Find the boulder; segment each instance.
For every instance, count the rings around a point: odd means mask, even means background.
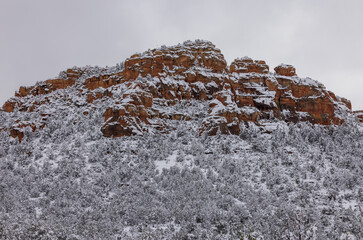
[[[296,76],[296,70],[292,65],[282,64],[281,64],[274,68],[274,69],[276,73],[276,74],[284,76]]]
[[[21,142],[24,137],[24,129],[28,127],[30,127],[32,130],[32,132],[35,132],[36,128],[37,128],[35,123],[31,122],[22,122],[18,121],[17,123],[12,126],[9,130],[10,130],[10,136],[14,138],[18,138],[19,142]]]
[[[253,72],[262,74],[264,73],[268,73],[269,71],[269,67],[266,63],[265,61],[259,60],[252,60],[251,58],[245,57],[243,58],[238,58],[233,61],[230,66],[230,72],[233,73],[233,72],[240,73],[249,73]]]
[[[363,122],[363,110],[359,110],[361,111],[355,111],[353,112],[354,114],[362,124]]]
[[[3,106],[4,107],[2,107],[5,112],[13,112],[17,103],[15,101],[9,100],[5,102]]]

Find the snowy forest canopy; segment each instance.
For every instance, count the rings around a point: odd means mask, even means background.
[[[241,124],[242,131],[239,136],[216,135],[212,137],[198,134],[196,122],[167,122],[176,129],[168,134],[153,133],[130,137],[114,138],[104,138],[99,130],[103,123],[103,112],[100,106],[85,117],[81,108],[59,110],[48,119],[44,130],[32,132],[28,127],[21,143],[0,130],[0,238],[9,239],[363,239],[363,233],[363,141],[362,128],[354,121],[339,126],[324,127],[307,123],[290,124],[277,122],[266,132],[254,124]],[[0,120],[5,126],[9,120],[5,113],[0,112]],[[21,115],[22,120],[32,119],[32,112]]]

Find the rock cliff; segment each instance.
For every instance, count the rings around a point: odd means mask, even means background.
[[[260,125],[264,120],[293,122],[306,121],[316,124],[329,125],[333,124],[338,125],[344,123],[346,115],[351,113],[351,103],[329,91],[320,83],[309,78],[301,78],[297,76],[295,68],[290,65],[282,64],[274,68],[275,72],[270,72],[267,62],[246,57],[236,59],[228,66],[220,50],[208,41],[195,40],[174,46],[150,50],[140,54],[135,54],[117,66],[110,68],[86,67],[69,69],[63,72],[55,79],[48,80],[31,87],[22,87],[3,106],[3,112],[33,112],[40,115],[36,122],[15,123],[11,129],[6,129],[13,136],[22,139],[23,129],[30,127],[32,131],[44,127],[46,117],[53,114],[42,107],[55,101],[62,102],[63,106],[86,107],[85,116],[92,110],[92,106],[107,102],[109,106],[104,109],[104,124],[101,130],[105,137],[114,137],[139,135],[149,131],[170,131],[169,121],[185,121],[196,120],[200,122],[199,133],[214,135],[219,132],[223,134],[240,134],[240,123],[249,121]],[[202,110],[179,111],[179,105],[188,108],[192,101],[206,105]]]
[[[363,111],[362,110],[360,111],[355,111],[354,113],[356,117],[357,117],[359,121],[363,123]]]

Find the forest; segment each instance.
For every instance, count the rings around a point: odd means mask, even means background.
[[[315,125],[305,122],[295,124],[278,121],[270,121],[261,126],[251,123],[241,123],[241,135],[224,135],[208,136],[197,131],[201,120],[181,121],[167,120],[168,126],[175,130],[163,134],[154,130],[139,136],[115,138],[105,138],[99,130],[103,123],[103,111],[104,107],[101,103],[84,117],[82,105],[72,108],[52,107],[43,111],[53,111],[42,131],[34,131],[28,126],[22,143],[0,130],[0,239],[358,239],[363,239],[363,128],[355,121],[349,121],[339,126],[327,126]],[[24,113],[14,112],[9,119],[9,113],[0,112],[0,121],[5,126],[10,125],[14,119],[31,120],[35,115],[29,112]],[[195,101],[188,109],[205,107],[202,103]]]

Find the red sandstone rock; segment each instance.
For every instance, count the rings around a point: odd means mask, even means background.
[[[350,101],[348,99],[344,98],[340,98],[340,101],[344,103],[349,110],[352,110],[352,106]]]
[[[35,87],[27,87],[21,86],[18,91],[18,92],[15,93],[15,96],[18,97],[24,97],[30,94],[31,90],[35,89],[33,88]]]
[[[240,73],[248,73],[253,72],[262,74],[263,73],[268,73],[269,71],[269,66],[264,62],[266,61],[258,60],[253,61],[251,58],[245,57],[244,58],[236,59],[234,60],[230,66],[230,72],[233,73],[233,72]]]
[[[73,85],[75,82],[75,80],[73,79],[51,79],[53,80],[49,80],[45,81],[46,85],[53,89],[63,89]]]
[[[361,111],[355,111],[353,112],[357,118],[358,118],[361,123],[363,123],[363,110],[359,110]]]
[[[145,130],[142,126],[151,124],[150,119],[156,120],[152,127],[168,131],[167,120],[188,120],[192,118],[184,114],[169,112],[165,113],[154,108],[154,104],[161,106],[173,106],[182,102],[191,100],[206,101],[210,103],[207,117],[201,127],[201,132],[205,131],[209,134],[239,134],[239,125],[245,121],[257,122],[261,119],[275,118],[291,122],[304,121],[325,125],[334,124],[340,124],[344,121],[336,116],[336,109],[346,106],[349,112],[351,105],[348,100],[337,97],[334,93],[327,91],[320,85],[309,80],[297,78],[295,68],[290,65],[280,65],[275,68],[276,74],[269,73],[269,68],[264,61],[247,58],[237,59],[230,65],[228,73],[226,62],[220,51],[211,42],[198,41],[187,42],[182,45],[151,50],[141,54],[135,54],[126,60],[123,68],[116,72],[102,71],[93,76],[92,70],[74,68],[66,70],[59,79],[52,79],[32,87],[20,87],[15,99],[10,100],[4,104],[3,111],[12,112],[16,109],[29,112],[38,111],[39,105],[52,101],[46,98],[25,104],[21,101],[16,101],[23,97],[47,94],[57,90],[73,86],[80,77],[90,76],[84,82],[78,81],[79,90],[81,94],[85,94],[88,104],[93,104],[96,99],[104,101],[106,96],[115,99],[112,92],[115,85],[122,84],[127,88],[117,102],[118,107],[108,108],[105,112],[105,123],[102,129],[104,136],[109,137],[128,136],[138,134]],[[11,135],[22,139],[20,128],[13,128]]]
[[[7,112],[13,112],[16,105],[16,102],[9,100],[5,102],[3,106],[3,110]]]
[[[228,124],[227,120],[223,117],[217,116],[212,116],[203,120],[202,126],[200,131],[200,135],[201,134],[205,132],[209,135],[214,136],[212,135],[217,135],[218,133],[223,134],[230,134],[230,132],[228,128]]]
[[[106,90],[101,92],[100,91],[94,92],[90,92],[92,93],[87,94],[87,102],[89,103],[93,103],[95,100],[105,98],[103,97],[109,96],[107,97],[112,97],[112,93],[110,91]]]
[[[25,87],[21,86],[18,91],[15,94],[16,97],[24,97],[30,95],[36,96],[39,95],[47,94],[56,90],[60,89],[64,89],[68,87],[72,86],[75,84],[75,80],[72,78],[68,79],[55,79],[47,80],[42,84],[37,86],[31,87]]]
[[[18,123],[11,127],[10,130],[10,136],[14,138],[18,138],[19,142],[21,142],[24,137],[24,128],[29,127],[33,130],[32,131],[33,133],[36,129],[36,125],[33,123],[28,123],[30,122],[25,123],[19,122]]]
[[[276,72],[276,74],[284,76],[295,76],[296,74],[296,69],[291,65],[282,64],[274,68],[275,72]]]
[[[151,94],[147,92],[140,90],[138,91],[134,91],[127,93],[122,96],[123,99],[129,99],[127,103],[132,104],[136,106],[142,105],[146,107],[147,108],[151,107],[153,102],[153,98]]]
[[[125,62],[126,69],[124,75],[127,78],[135,78],[148,75],[152,77],[164,74],[173,76],[173,73],[165,72],[166,69],[178,68],[177,73],[186,76],[187,83],[191,84],[191,91],[187,88],[180,89],[179,84],[165,84],[161,81],[159,90],[153,89],[153,97],[159,97],[175,103],[175,100],[188,99],[192,98],[204,101],[210,99],[211,94],[225,106],[236,103],[239,108],[248,107],[253,107],[257,110],[253,114],[240,111],[231,110],[233,108],[227,108],[216,115],[217,123],[214,121],[208,123],[219,127],[207,127],[208,121],[204,122],[202,129],[208,129],[207,131],[213,135],[218,128],[222,133],[230,132],[227,126],[233,122],[238,123],[242,121],[252,121],[257,122],[259,118],[271,118],[271,113],[275,118],[283,119],[282,111],[287,110],[291,112],[291,116],[286,118],[287,121],[297,121],[302,120],[325,125],[332,124],[341,124],[341,120],[335,117],[335,106],[328,96],[329,96],[335,101],[341,101],[331,94],[316,86],[312,85],[299,83],[287,78],[277,78],[275,81],[271,76],[265,75],[260,76],[256,75],[246,75],[236,81],[229,81],[226,79],[223,81],[214,81],[218,85],[210,90],[204,87],[210,82],[213,77],[201,75],[197,72],[188,73],[185,69],[198,65],[198,61],[193,62],[190,54],[179,55],[175,58],[172,53],[168,54],[161,50],[155,51],[153,50],[145,55],[139,54],[133,56]],[[244,58],[235,60],[231,65],[230,70],[231,73],[255,73],[264,74],[268,73],[268,67],[264,61],[253,61],[252,59]],[[287,76],[296,76],[295,68],[289,65],[280,65],[274,69],[278,75]],[[222,88],[230,89],[232,95],[228,96],[221,92]],[[132,102],[137,105],[140,104],[137,97],[133,95]],[[220,63],[221,67],[211,71],[213,72],[222,71],[225,65]],[[213,67],[209,61],[203,62],[203,57],[199,57],[200,60],[209,67]],[[237,126],[232,132],[237,135],[239,133]],[[215,107],[215,103],[211,103],[211,110]],[[344,103],[349,109],[349,102]],[[307,113],[302,116],[299,112]],[[193,56],[198,59],[199,56]],[[187,93],[183,95],[179,93]]]
[[[112,75],[114,76],[106,75],[103,75],[99,76],[94,76],[90,78],[86,79],[85,85],[87,89],[93,90],[101,87],[106,88],[119,84],[121,82],[121,78],[118,76]]]
[[[171,47],[164,49],[150,50],[142,54],[136,54],[127,59],[125,62],[124,79],[129,80],[136,79],[139,75],[143,77],[149,75],[152,77],[159,76],[163,74],[173,76],[174,74],[187,76],[186,77],[187,82],[194,82],[195,80],[194,76],[186,74],[186,70],[197,66],[209,69],[216,73],[221,73],[226,70],[227,65],[225,60],[219,49],[216,49],[212,43],[200,41],[193,44],[186,43],[186,47],[178,46]]]

